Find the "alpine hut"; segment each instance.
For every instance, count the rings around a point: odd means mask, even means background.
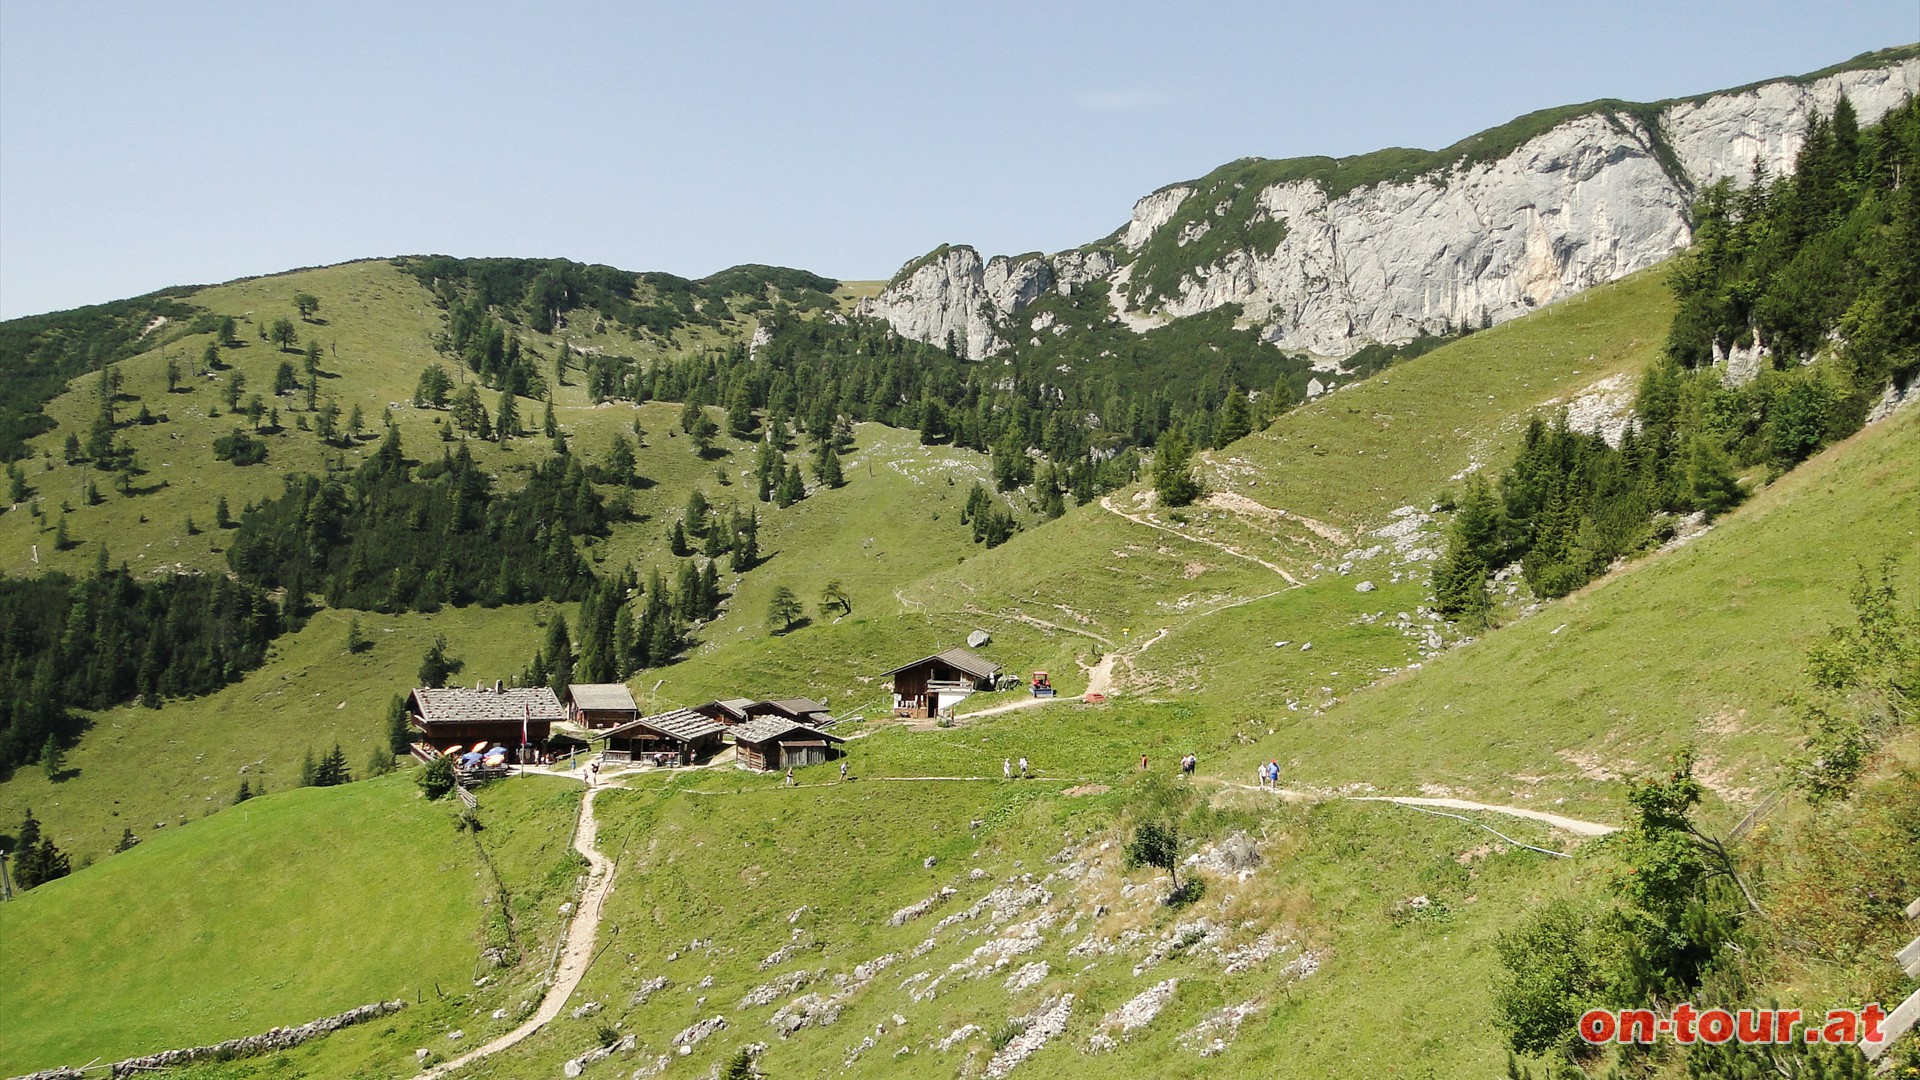
[[[567,707],[569,720],[585,729],[598,730],[616,727],[640,718],[639,710],[628,687],[621,683],[604,684],[569,684],[567,694]]]
[[[896,717],[927,719],[937,717],[943,708],[950,707],[974,692],[991,690],[1000,670],[998,665],[966,649],[955,647],[882,673],[893,678],[893,712]]]
[[[691,709],[679,709],[666,713],[637,719],[605,731],[607,760],[674,766],[692,765],[711,757],[722,749],[726,725]]]
[[[742,767],[774,771],[826,762],[839,756],[837,745],[845,740],[829,733],[781,716],[766,715],[754,718],[732,730],[736,751],[736,764]]]
[[[415,751],[426,758],[457,748],[477,749],[507,747],[509,759],[520,762],[525,751],[548,743],[552,724],[566,718],[556,694],[549,687],[505,688],[497,681],[491,688],[481,685],[472,688],[415,688],[408,702],[411,724],[419,736]]]

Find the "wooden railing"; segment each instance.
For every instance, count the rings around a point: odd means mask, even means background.
[[[1876,1060],[1900,1038],[1920,1025],[1920,990],[1917,990],[1891,1012],[1881,1026],[1882,1040],[1870,1043],[1863,1042],[1860,1048],[1869,1061]],[[1895,954],[1895,959],[1909,978],[1920,978],[1920,936],[1916,938]],[[1920,922],[1920,898],[1916,898],[1905,910],[1909,919]]]

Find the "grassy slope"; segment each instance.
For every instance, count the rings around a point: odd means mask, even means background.
[[[344,648],[350,613],[320,611],[302,631],[276,642],[267,666],[213,695],[168,703],[156,712],[132,704],[95,715],[92,727],[67,756],[62,780],[51,784],[38,768],[22,768],[0,788],[0,818],[11,829],[30,806],[57,844],[80,860],[105,855],[128,827],[144,839],[158,822],[173,826],[219,811],[230,803],[243,777],[275,792],[296,786],[301,758],[310,748],[318,756],[339,742],[355,775],[362,773],[374,747],[383,743],[388,700],[413,685],[422,654],[438,633],[448,637],[450,654],[466,662],[461,678],[490,680],[518,673],[541,638],[538,609],[527,607],[487,610],[476,608],[402,617],[358,614],[362,630],[375,644],[365,653],[349,656]]]
[[[106,711],[67,757],[67,778],[51,786],[38,770],[22,769],[0,787],[0,821],[15,821],[32,805],[58,843],[81,859],[106,853],[128,825],[143,836],[153,823],[200,816],[228,802],[246,767],[275,789],[291,785],[304,750],[343,743],[357,772],[380,737],[387,699],[412,685],[420,656],[437,632],[446,634],[469,679],[512,678],[539,647],[552,605],[392,617],[356,614],[376,648],[358,657],[343,651],[349,612],[321,612],[306,629],[275,644],[268,666],[215,696],[166,703],[158,712],[131,707]],[[123,428],[146,472],[129,498],[95,475],[106,500],[84,505],[85,466],[27,464],[48,519],[42,526],[23,511],[0,514],[0,568],[19,574],[50,567],[89,573],[100,543],[139,572],[164,565],[224,573],[224,532],[213,528],[215,500],[224,493],[236,517],[247,502],[276,495],[287,472],[320,470],[331,455],[353,464],[374,446],[371,435],[349,450],[330,449],[293,424],[300,395],[278,400],[284,433],[266,436],[268,462],[243,469],[212,460],[211,441],[232,427],[215,379],[190,379],[179,393],[164,392],[164,356],[156,351],[124,362],[123,419],[146,406],[168,422]],[[957,514],[971,480],[985,473],[985,456],[951,448],[921,448],[911,434],[862,424],[842,490],[820,491],[785,511],[760,503],[762,566],[746,576],[722,575],[734,598],[704,640],[765,639],[764,612],[774,586],[787,583],[811,605],[826,580],[841,579],[859,612],[891,600],[893,589],[974,550]],[[418,283],[383,262],[361,262],[216,286],[195,295],[210,311],[237,316],[244,345],[225,354],[252,389],[267,389],[284,355],[254,336],[254,324],[293,314],[291,296],[305,290],[322,298],[321,324],[296,324],[326,344],[321,391],[348,409],[358,403],[373,430],[390,403],[408,453],[419,460],[442,452],[433,424],[442,414],[408,406],[419,370],[438,359],[430,344],[442,317]],[[664,537],[696,485],[718,506],[751,503],[752,446],[722,437],[710,459],[698,458],[678,429],[678,405],[591,404],[575,374],[556,394],[557,417],[579,455],[595,461],[637,420],[647,433],[637,470],[652,483],[628,494],[637,518],[587,549],[600,568],[672,566]],[[96,378],[84,377],[48,409],[60,426],[35,442],[54,463],[70,430],[84,438],[97,406]],[[470,442],[475,456],[509,488],[550,449],[536,436],[503,444]],[[780,671],[750,685],[717,687],[713,693],[784,694],[829,691],[815,681]],[[69,530],[81,544],[65,554],[52,551],[51,532],[62,498],[74,506]],[[566,329],[575,344],[656,355],[627,340]],[[174,360],[199,359],[206,337],[168,346]],[[521,399],[523,424],[538,428],[541,405]],[[551,338],[529,335],[547,353]],[[187,535],[188,516],[204,531]]]
[[[1588,291],[1521,319],[1472,335],[1288,413],[1264,431],[1207,456],[1212,467],[1203,471],[1211,489],[1230,491],[1346,529],[1377,527],[1392,509],[1412,502],[1424,508],[1455,474],[1475,463],[1498,469],[1511,457],[1530,411],[1555,400],[1566,401],[1601,379],[1626,371],[1636,377],[1657,356],[1673,311],[1663,267]]]
[[[1049,776],[1121,782],[1141,751],[1159,761],[1197,747],[1211,772],[1219,749],[1265,739],[1219,763],[1234,777],[1276,752],[1307,782],[1361,780],[1407,788],[1432,779],[1498,795],[1514,771],[1552,769],[1567,726],[1541,720],[1513,680],[1545,656],[1544,694],[1560,693],[1570,714],[1611,693],[1638,708],[1664,688],[1680,697],[1671,711],[1646,709],[1630,733],[1638,755],[1682,738],[1707,711],[1675,657],[1710,658],[1769,635],[1800,642],[1839,611],[1850,570],[1822,530],[1837,520],[1860,550],[1911,537],[1913,486],[1897,470],[1917,423],[1911,413],[1821,457],[1692,546],[1619,575],[1398,683],[1361,694],[1314,720],[1274,703],[1325,686],[1336,696],[1410,655],[1407,642],[1354,617],[1411,605],[1417,585],[1358,595],[1337,575],[1291,591],[1272,571],[1091,506],[910,585],[869,580],[851,618],[771,639],[754,627],[753,588],[769,587],[786,554],[744,589],[719,645],[635,683],[677,700],[802,685],[858,702],[879,697],[874,671],[985,624],[1001,661],[1069,672],[1099,649],[1122,649],[1151,692],[1182,699],[1087,709],[1064,703],[918,736],[891,728],[854,743],[856,771],[874,782],[793,792],[730,771],[675,781],[709,793],[608,799],[608,845],[628,852],[608,922],[623,928],[582,990],[661,1053],[666,1038],[697,1017],[723,1013],[735,1026],[697,1052],[700,1063],[770,1034],[737,996],[769,976],[757,963],[801,926],[822,949],[793,963],[839,970],[922,939],[928,924],[891,929],[884,915],[950,881],[971,897],[992,883],[964,880],[975,849],[991,879],[1043,870],[1040,859],[1072,838],[1109,836],[1118,796],[1057,801],[1051,784],[885,784],[878,776],[991,775],[1003,756],[1030,755]],[[1057,1043],[1024,1071],[1188,1074],[1226,1066],[1308,1076],[1419,1059],[1437,1075],[1493,1073],[1500,1063],[1486,1002],[1490,936],[1529,904],[1566,888],[1582,869],[1518,853],[1474,861],[1479,834],[1387,806],[1227,807],[1222,812],[1277,842],[1256,884],[1217,886],[1205,904],[1243,902],[1328,956],[1321,974],[1291,990],[1182,959],[1132,978],[1128,960],[1070,961],[1064,933],[1035,952],[1055,965],[1046,987],[1083,994],[1069,1038],[1081,1044],[1101,1011],[1169,973],[1190,978],[1150,1037],[1098,1058]],[[1651,273],[1462,342],[1294,413],[1212,463],[1223,487],[1352,529],[1377,526],[1391,507],[1425,500],[1470,461],[1502,461],[1527,409],[1645,361],[1665,327],[1665,289]],[[839,1027],[776,1043],[769,1067],[808,1076],[836,1070],[860,1035],[900,1010],[916,1050],[897,1060],[889,1041],[859,1059],[861,1070],[951,1075],[959,1056],[929,1053],[925,1040],[971,1018],[990,1030],[1038,1001],[1037,990],[1010,999],[996,978],[962,983],[927,1007],[908,1009],[897,980],[959,961],[980,941],[968,938],[899,964],[852,1003]],[[1218,1063],[1171,1048],[1166,1037],[1212,1006],[1252,994],[1275,1002]],[[892,520],[834,504],[831,492],[769,531],[850,576],[860,565],[827,527]],[[217,1075],[342,1075],[347,1059],[394,1051],[377,1033],[359,1031],[272,1062],[222,1068]],[[1168,524],[1216,540],[1272,543],[1261,554],[1298,568],[1339,545],[1219,516]],[[541,1073],[585,1047],[596,1021],[563,1021],[480,1075]],[[1733,670],[1701,681],[1716,708],[1767,708],[1776,685]],[[1604,814],[1614,809],[1607,782],[1572,774],[1542,780],[1534,790]],[[1672,631],[1663,653],[1646,632],[1696,573],[1706,617]],[[1447,900],[1450,920],[1399,926],[1386,913],[1393,899],[1422,892]],[[1103,933],[1166,919],[1147,892],[1115,908]],[[678,985],[645,1008],[626,1007],[628,989],[655,972]],[[1418,708],[1460,703],[1475,719],[1471,728],[1438,728]],[[663,482],[647,530],[656,537],[680,501]],[[1550,635],[1562,610],[1583,616],[1581,636]],[[1317,641],[1312,653],[1273,651],[1271,640],[1304,636]],[[1775,755],[1781,748],[1758,733],[1725,736]],[[1668,674],[1637,683],[1631,667],[1657,661]],[[1599,688],[1590,668],[1616,655],[1622,660]],[[665,958],[710,935],[715,950]],[[1799,646],[1768,644],[1777,667]],[[1424,433],[1411,449],[1392,441],[1408,430]],[[820,914],[788,924],[802,903]],[[953,556],[922,556],[919,573]]]
[[[467,837],[451,828],[446,808],[422,801],[408,777],[395,776],[341,787],[278,792],[202,822],[158,833],[134,849],[0,906],[0,932],[17,961],[0,987],[0,1071],[6,1074],[236,1037],[329,1015],[367,1002],[466,988],[483,938],[482,898],[489,891]],[[484,793],[485,815],[503,826],[480,833],[499,873],[524,903],[517,912],[524,945],[535,954],[557,927],[549,877],[562,868],[561,886],[572,883],[567,850],[578,792],[565,781],[533,779],[494,786]]]
[[[1800,685],[1805,647],[1847,615],[1847,593],[1862,568],[1892,557],[1906,594],[1920,587],[1920,475],[1912,466],[1920,441],[1920,412],[1909,409],[1810,460],[1690,544],[1643,560],[1536,614],[1313,720],[1288,716],[1282,732],[1258,751],[1290,763],[1298,780],[1328,785],[1364,781],[1407,787],[1422,781],[1460,787],[1499,801],[1550,795],[1610,797],[1592,782],[1655,766],[1687,742],[1703,749],[1705,775],[1721,796],[1744,802],[1775,784],[1798,731],[1785,699]]]

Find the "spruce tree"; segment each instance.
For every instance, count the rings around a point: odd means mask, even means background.
[[[542,651],[550,668],[549,684],[556,694],[564,693],[567,684],[572,679],[575,657],[569,629],[564,615],[556,612],[549,626],[546,641]]]

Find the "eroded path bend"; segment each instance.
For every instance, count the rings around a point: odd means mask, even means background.
[[[577,902],[573,918],[568,928],[563,951],[549,987],[534,1015],[512,1030],[475,1049],[421,1073],[415,1080],[433,1080],[520,1043],[558,1016],[583,977],[592,958],[604,902],[613,882],[615,865],[597,847],[597,822],[593,809],[594,799],[603,788],[589,788],[583,797],[572,846],[589,862],[588,881]]]

